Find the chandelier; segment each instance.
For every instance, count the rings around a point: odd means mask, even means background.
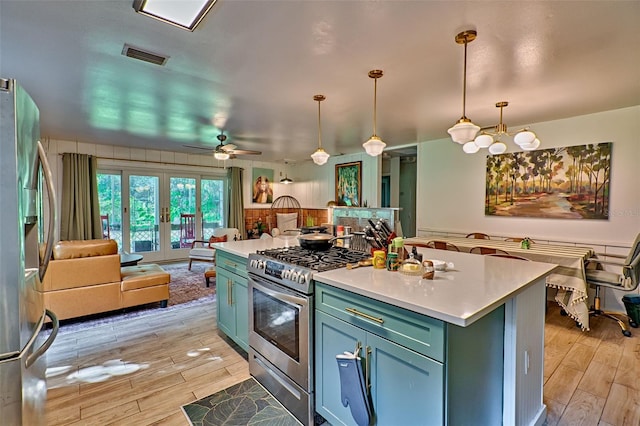
[[[362,144],[367,154],[371,156],[376,156],[380,155],[383,151],[386,145],[376,134],[376,108],[377,86],[377,79],[383,76],[383,70],[372,70],[367,74],[370,78],[374,79],[374,97],[373,120],[373,133],[369,140]]]
[[[512,136],[515,143],[522,149],[526,151],[531,151],[536,149],[540,146],[540,142],[535,133],[527,128],[521,129],[515,132],[508,132],[507,126],[503,122],[503,108],[508,106],[508,101],[502,101],[495,104],[500,110],[500,116],[499,123],[494,126],[490,126],[479,129],[481,132],[474,140],[467,142],[462,146],[465,153],[472,154],[478,152],[480,148],[488,148],[489,152],[494,155],[505,153],[507,147],[503,141],[503,137]]]
[[[326,99],[324,95],[314,95],[313,99],[318,102],[318,148],[311,156],[315,164],[319,165],[323,165],[327,162],[330,155],[322,148],[321,137],[321,121],[320,102]]]

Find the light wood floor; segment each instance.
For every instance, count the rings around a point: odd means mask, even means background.
[[[209,395],[250,377],[246,360],[227,340],[220,337],[216,328],[215,306],[200,306],[136,319],[116,325],[97,327],[92,330],[59,336],[48,353],[49,375],[48,381],[47,425],[188,425],[180,406]],[[576,328],[573,321],[559,315],[559,309],[550,303],[545,330],[545,371],[544,400],[548,408],[547,425],[597,425],[640,426],[640,329],[632,329],[633,338],[623,338],[616,323],[600,318],[592,319],[592,331],[585,333]]]

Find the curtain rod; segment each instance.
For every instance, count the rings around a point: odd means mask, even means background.
[[[178,163],[166,162],[151,160],[135,160],[120,158],[104,157],[87,154],[98,159],[113,160],[119,161],[138,162],[163,165],[175,165],[180,166],[199,167],[203,167],[219,169],[226,169],[226,167],[191,164],[183,163]],[[66,153],[59,153],[58,156],[62,156]]]

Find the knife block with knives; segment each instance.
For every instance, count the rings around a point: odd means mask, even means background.
[[[392,245],[393,241],[397,236],[395,232],[391,228],[385,219],[379,219],[376,224],[373,219],[368,219],[369,225],[364,228],[365,238],[371,247],[372,256],[375,250],[383,250],[386,254],[388,251],[388,247]],[[398,253],[399,260],[405,259],[409,255],[403,247],[401,253]]]

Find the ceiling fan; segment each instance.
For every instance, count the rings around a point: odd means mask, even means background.
[[[236,155],[260,155],[263,153],[260,151],[237,149],[236,145],[230,143],[225,145],[224,143],[228,137],[222,132],[216,137],[220,143],[220,144],[215,147],[214,152],[214,158],[221,160],[225,160],[231,158],[235,158]],[[210,150],[210,148],[199,147],[195,146],[191,146],[185,145],[185,147]]]

